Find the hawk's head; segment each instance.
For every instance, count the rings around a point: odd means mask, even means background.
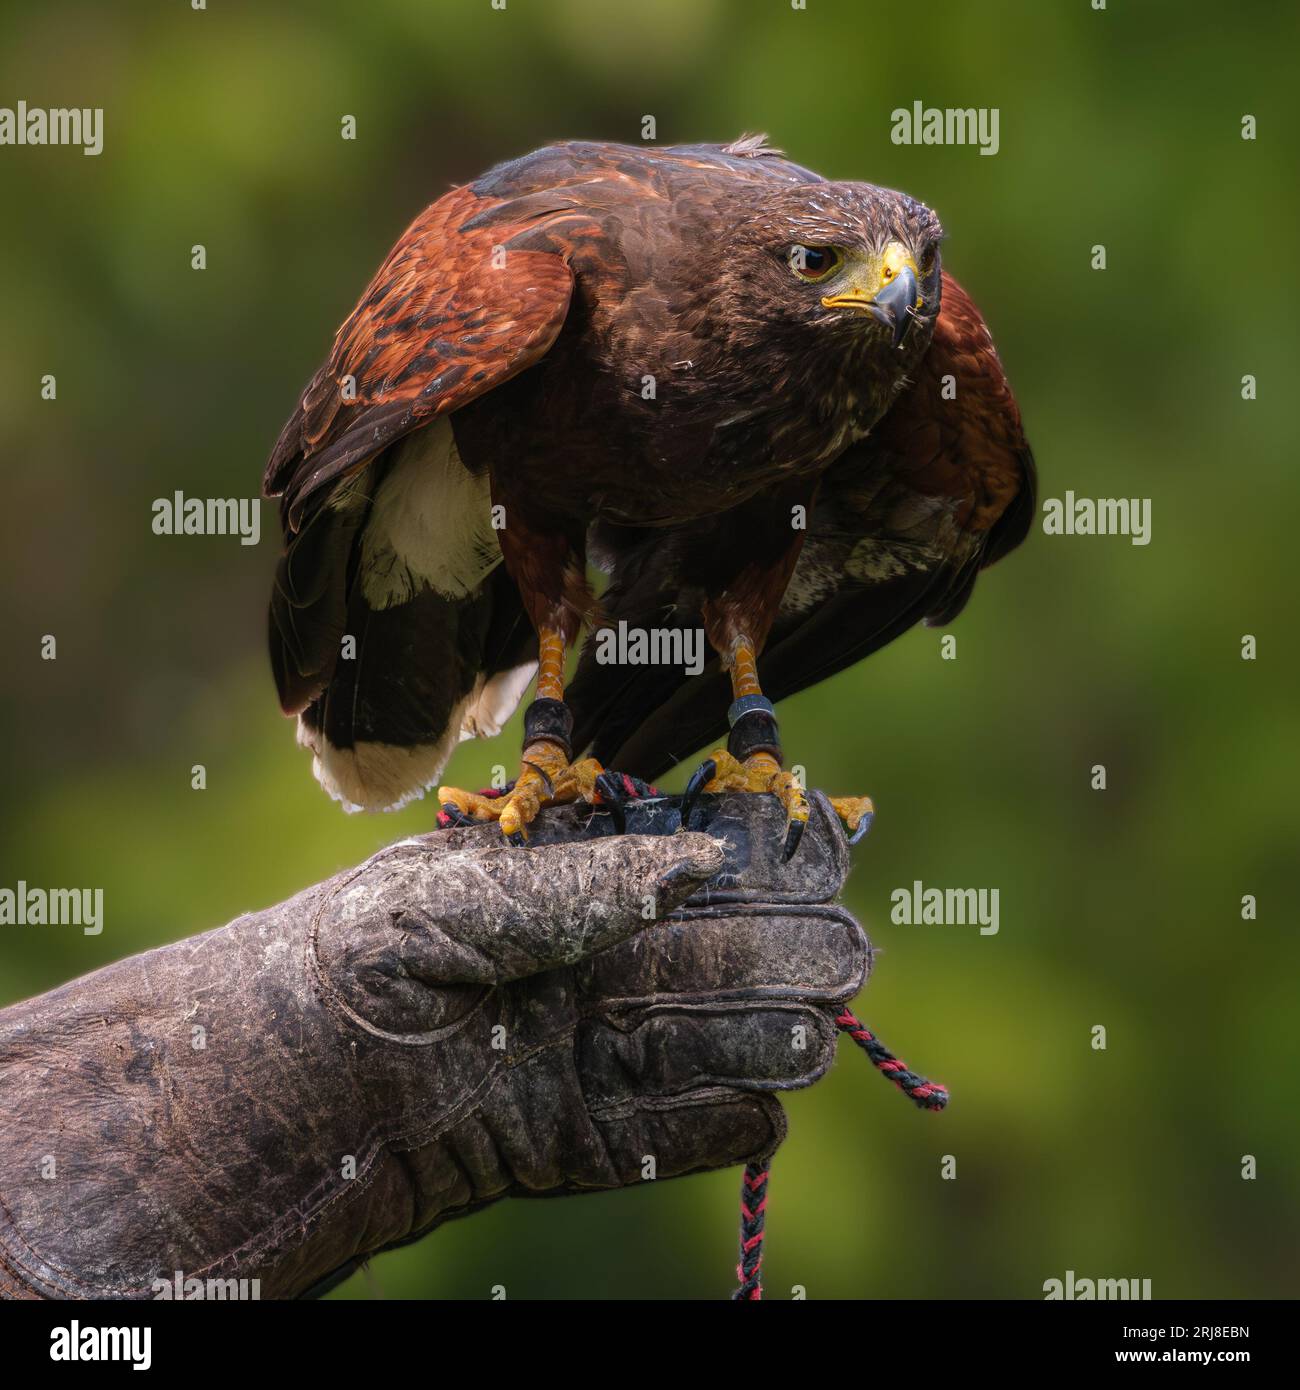
[[[826,182],[793,185],[762,197],[738,226],[739,254],[734,260],[733,311],[746,299],[764,320],[807,329],[821,336],[848,334],[894,351],[926,343],[939,307],[941,225],[931,210],[908,196],[867,184]]]

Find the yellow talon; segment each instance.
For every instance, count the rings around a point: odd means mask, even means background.
[[[453,805],[465,816],[477,821],[486,821],[497,819],[504,801],[502,798],[490,798],[480,793],[470,792],[458,788],[442,786],[438,791],[438,806]]]
[[[857,832],[864,818],[874,815],[874,805],[870,797],[832,797],[828,798],[832,807],[850,832]]]
[[[596,797],[595,782],[604,770],[600,762],[589,758],[570,765],[559,746],[547,740],[539,740],[525,749],[518,779],[509,795],[493,798],[451,787],[440,787],[438,794],[439,805],[450,803],[464,814],[478,821],[497,820],[504,836],[521,835],[527,839],[527,829],[543,806],[564,804],[579,800],[594,802]]]
[[[806,796],[796,777],[782,768],[771,754],[764,752],[752,754],[743,764],[723,748],[709,755],[716,768],[715,776],[702,788],[705,792],[744,791],[755,793],[770,793],[776,796],[786,810],[788,820],[806,823],[810,813]]]

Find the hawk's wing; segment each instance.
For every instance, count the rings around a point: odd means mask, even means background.
[[[306,512],[342,477],[433,417],[455,410],[538,361],[553,344],[567,313],[574,278],[564,258],[549,252],[509,247],[513,234],[532,230],[548,210],[532,209],[527,222],[511,225],[486,217],[503,203],[461,186],[434,203],[419,216],[389,254],[336,338],[329,358],[312,379],[276,443],[265,471],[264,490],[268,496],[280,496],[289,528],[297,531]]]
[[[1017,408],[987,327],[967,293],[945,272],[941,308],[931,346],[913,381],[867,438],[847,450],[826,474],[809,521],[808,536],[758,668],[763,689],[773,700],[787,697],[864,658],[918,622],[947,623],[963,609],[979,571],[1021,543],[1034,513],[1035,470]],[[618,770],[653,779],[695,750],[725,734],[730,681],[715,659],[700,676],[688,677],[675,667],[618,668],[586,659],[566,697],[575,713],[575,743]],[[656,569],[663,542],[650,541],[602,600],[610,621],[649,626],[696,626],[699,614],[683,612],[667,573]]]
[[[267,495],[280,495],[285,544],[271,599],[269,647],[283,710],[297,714],[325,690],[335,670],[356,582],[356,562],[379,475],[363,473],[365,466],[410,434],[499,385],[538,361],[555,341],[568,311],[574,277],[564,258],[551,252],[510,247],[514,236],[533,232],[546,218],[546,208],[532,209],[522,222],[484,219],[501,207],[503,199],[482,197],[466,186],[445,195],[417,218],[386,259],[335,340],[330,356],[308,385],[273,449],[263,482]],[[459,460],[450,461],[441,507],[478,506],[478,493],[455,483]],[[444,518],[448,529],[471,534],[481,518]]]

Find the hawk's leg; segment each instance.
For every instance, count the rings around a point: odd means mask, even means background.
[[[700,766],[690,780],[681,806],[682,824],[687,827],[692,807],[700,792],[744,791],[775,794],[787,813],[786,860],[796,852],[809,816],[809,805],[803,788],[793,774],[783,769],[778,727],[771,702],[762,693],[757,674],[754,645],[743,635],[731,643],[730,662],[733,702],[728,714],[731,731],[726,749],[717,750]]]
[[[450,787],[439,788],[439,805],[474,820],[498,820],[505,837],[527,839],[527,829],[543,805],[564,804],[580,799],[593,803],[600,799],[595,782],[604,770],[594,758],[571,762],[572,717],[563,700],[563,673],[566,644],[562,632],[545,626],[540,630],[537,693],[525,714],[525,741],[519,775],[508,794],[494,797]]]

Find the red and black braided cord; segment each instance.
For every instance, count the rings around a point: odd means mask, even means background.
[[[740,1256],[737,1271],[739,1286],[732,1294],[732,1301],[757,1301],[762,1299],[761,1271],[769,1173],[768,1161],[764,1159],[747,1164],[742,1178],[741,1203]]]
[[[876,1068],[922,1109],[938,1111],[947,1106],[950,1092],[942,1084],[930,1081],[909,1069],[846,1007],[834,1015],[835,1024],[863,1049]]]
[[[741,1190],[740,1257],[737,1269],[738,1288],[732,1293],[732,1301],[760,1301],[762,1297],[761,1273],[770,1159],[764,1158],[746,1165]],[[884,1045],[848,1008],[837,1010],[828,1010],[837,1027],[861,1047],[878,1070],[921,1108],[938,1112],[948,1104],[948,1089],[913,1072]]]

